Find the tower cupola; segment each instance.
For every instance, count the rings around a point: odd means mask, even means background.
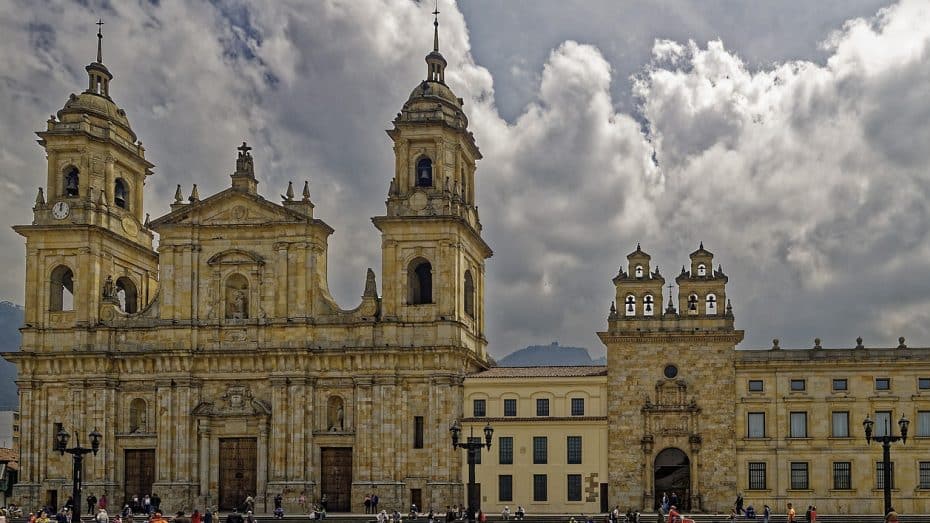
[[[434,17],[434,44],[433,51],[426,56],[426,62],[428,66],[428,70],[427,81],[444,84],[444,71],[447,64],[446,60],[439,51],[438,22],[438,16],[439,12],[438,7],[433,11]]]

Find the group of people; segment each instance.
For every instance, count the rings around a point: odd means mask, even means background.
[[[522,506],[518,505],[516,510],[513,516],[518,520],[522,520],[525,518],[526,512]],[[509,506],[505,506],[502,512],[502,519],[507,520],[511,519],[511,512]]]

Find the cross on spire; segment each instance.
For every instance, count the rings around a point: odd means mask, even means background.
[[[240,156],[248,155],[250,150],[253,148],[249,146],[248,146],[246,142],[244,141],[241,146],[240,146],[236,149],[240,151]]]
[[[97,26],[98,24],[98,34],[97,32],[98,42],[97,56],[96,63],[102,63],[102,37],[103,39],[102,30],[102,25],[104,25],[104,22],[102,22],[102,19],[98,19]]]
[[[434,11],[431,13],[434,14],[434,52],[439,52],[438,27],[439,23],[438,22],[438,15],[440,12],[438,9],[438,0],[436,0]]]

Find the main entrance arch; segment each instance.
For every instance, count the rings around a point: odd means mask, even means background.
[[[677,448],[667,448],[658,453],[654,462],[654,504],[657,508],[661,503],[662,497],[665,492],[671,498],[673,493],[677,494],[678,500],[677,508],[681,510],[691,510],[691,492],[690,461],[686,453]]]

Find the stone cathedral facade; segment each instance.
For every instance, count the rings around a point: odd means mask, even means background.
[[[358,281],[362,300],[355,308],[341,309],[327,289],[327,240],[333,229],[315,215],[307,184],[298,196],[290,186],[280,203],[261,197],[250,147],[239,146],[229,189],[201,198],[195,186],[186,200],[179,190],[168,214],[151,220],[144,212],[144,185],[153,168],[124,111],[114,102],[111,74],[100,56],[87,67],[88,88],[71,97],[38,135],[48,158],[47,178],[36,199],[32,224],[13,227],[26,241],[26,309],[21,352],[4,355],[18,365],[22,423],[21,474],[15,497],[22,505],[63,504],[71,476],[70,457],[54,453],[54,435],[62,426],[75,436],[97,429],[103,434],[100,456],[86,460],[85,492],[106,493],[116,502],[154,491],[171,507],[241,507],[246,496],[257,496],[259,510],[278,492],[291,500],[303,492],[310,501],[326,493],[330,510],[360,510],[365,494],[376,493],[388,506],[405,506],[413,494],[424,507],[462,498],[461,459],[450,451],[449,422],[461,417],[463,377],[488,366],[483,305],[485,262],[493,253],[483,239],[475,199],[476,162],[481,157],[459,99],[444,82],[445,60],[438,50],[438,39],[427,57],[428,75],[412,92],[388,131],[397,157],[384,214],[372,219],[382,236],[381,295],[374,270]]]

